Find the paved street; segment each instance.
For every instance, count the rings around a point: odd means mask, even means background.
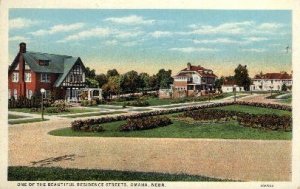
[[[250,181],[287,181],[291,179],[291,154],[292,148],[291,141],[243,140],[203,139],[141,138],[111,138],[89,137],[61,137],[48,135],[49,131],[70,126],[72,119],[63,118],[56,116],[49,116],[50,121],[14,125],[9,127],[9,166],[16,166],[20,165],[27,166],[58,166],[71,168],[123,170],[153,172],[182,173],[237,180]]]

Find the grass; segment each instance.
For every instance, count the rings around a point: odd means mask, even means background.
[[[33,119],[19,120],[9,120],[8,123],[12,125],[17,124],[29,123],[38,122],[47,121],[48,119],[41,120],[43,119],[39,118],[31,118]]]
[[[246,113],[255,114],[268,114],[285,115],[292,115],[292,112],[281,110],[266,108],[256,107],[252,106],[240,105],[228,105],[230,106],[217,107],[213,109],[220,109],[224,110],[237,111]]]
[[[49,167],[35,167],[10,166],[8,169],[8,181],[110,181],[114,180],[115,181],[227,181],[229,180],[224,180],[202,176],[182,174],[173,174],[150,172],[144,172],[124,171],[108,170],[86,169],[73,169],[69,168]]]
[[[96,107],[106,109],[125,109],[121,106],[117,106],[103,105],[99,105]],[[122,103],[122,105],[123,105],[123,104]]]
[[[27,117],[28,116],[24,116],[12,114],[8,114],[8,119],[18,119]]]
[[[45,111],[44,110],[44,115],[55,115],[68,114],[81,113],[90,112],[94,112],[98,110],[96,109],[89,108],[91,109],[85,108],[69,108],[69,111],[68,112],[52,113],[48,113]],[[41,114],[41,111],[36,112],[32,112],[31,109],[32,108],[16,108],[12,109],[9,109],[9,111],[21,112],[25,113],[40,114]]]
[[[149,111],[153,109],[145,108],[140,108],[138,109],[129,109],[129,111],[134,111],[138,112],[145,111]]]
[[[62,116],[65,117],[71,118],[86,117],[98,116],[107,115],[118,114],[123,113],[127,113],[124,111],[115,111],[113,112],[98,112],[86,114],[82,114],[70,115]]]
[[[292,103],[292,98],[288,98],[286,99],[280,99],[279,101],[283,103],[290,104]]]
[[[291,140],[292,136],[292,132],[276,131],[263,130],[252,128],[244,127],[240,125],[235,121],[232,121],[224,123],[208,123],[210,124],[199,123],[189,124],[185,122],[181,121],[174,121],[173,119],[173,124],[163,127],[147,130],[136,131],[126,132],[121,132],[117,129],[121,126],[120,125],[125,123],[125,121],[121,121],[102,124],[105,130],[104,132],[78,132],[74,131],[70,128],[65,128],[57,130],[51,131],[49,134],[57,136],[76,136],[83,137],[87,136],[92,137],[128,137],[151,138],[208,138],[231,139],[245,139],[268,140]]]

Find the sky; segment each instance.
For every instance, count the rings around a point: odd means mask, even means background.
[[[9,58],[10,64],[18,52],[18,46],[20,42],[26,42],[28,51],[79,56],[85,65],[94,69],[99,73],[105,73],[109,69],[115,68],[121,73],[133,70],[155,74],[160,68],[171,69],[173,76],[182,69],[186,67],[187,62],[213,70],[217,76],[226,76],[234,74],[234,69],[238,64],[247,65],[250,75],[253,76],[261,71],[265,73],[269,72],[292,71],[292,38],[291,11],[277,10],[183,10],[138,9],[136,10],[124,9],[9,9]]]

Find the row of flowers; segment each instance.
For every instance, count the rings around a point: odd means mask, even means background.
[[[236,119],[239,123],[241,125],[246,126],[244,127],[261,128],[271,130],[278,130],[291,131],[292,129],[292,120],[291,116],[285,115],[280,116],[275,114],[258,114],[260,115],[240,112],[223,110],[211,109],[201,109],[203,110],[188,111],[178,116],[183,117],[189,117],[194,119],[195,120],[204,120],[202,121],[211,120],[216,120],[218,121],[223,120],[227,121],[231,119]]]
[[[280,105],[269,104],[257,103],[239,102],[241,101],[235,103],[233,102],[225,102],[217,103],[187,107],[179,107],[170,109],[153,111],[144,112],[140,113],[125,115],[120,115],[103,117],[92,119],[80,120],[76,120],[71,123],[71,125],[72,129],[76,131],[80,130],[81,127],[88,125],[95,125],[109,122],[125,120],[130,119],[135,119],[150,116],[155,116],[169,114],[188,111],[204,109],[208,108],[225,106],[237,104],[242,105],[246,105],[260,107],[278,109],[284,110],[291,111],[291,107]]]
[[[152,129],[154,128],[167,126],[171,124],[173,124],[172,123],[171,119],[165,116],[147,116],[149,117],[145,117],[134,119],[128,119],[127,122],[120,127],[120,131],[126,131],[143,130]]]

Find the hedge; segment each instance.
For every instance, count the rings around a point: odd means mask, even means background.
[[[148,116],[150,117],[145,117],[134,119],[128,119],[127,122],[120,127],[120,131],[128,131],[141,130],[154,129],[152,128],[163,127],[172,124],[172,123],[171,119],[165,116],[161,117],[162,116]]]

